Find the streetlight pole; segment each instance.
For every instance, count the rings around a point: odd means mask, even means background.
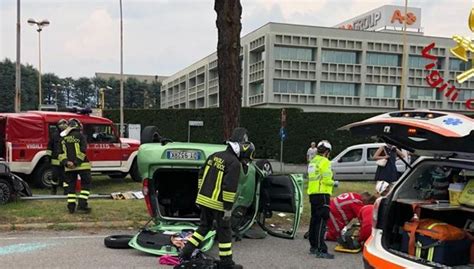
[[[400,110],[404,110],[405,106],[405,102],[406,88],[407,81],[406,77],[408,72],[407,67],[407,44],[407,37],[406,33],[407,27],[407,12],[408,0],[405,0],[405,5],[404,9],[405,9],[403,24],[403,41],[402,62],[402,67],[400,97]]]
[[[120,1],[120,137],[124,137],[124,110],[123,112],[124,106],[124,102],[123,81],[123,29],[122,8],[122,0],[118,0]]]
[[[17,30],[16,37],[16,72],[15,93],[15,112],[18,113],[21,111],[21,59],[20,55],[21,51],[21,45],[20,47],[21,41],[21,36],[20,11],[20,0],[17,0],[17,21],[16,30]]]
[[[35,25],[37,26],[38,38],[39,60],[39,69],[38,67],[39,73],[38,78],[39,98],[39,103],[38,110],[41,110],[42,100],[42,94],[41,75],[42,75],[41,68],[41,34],[42,28],[43,28],[49,25],[50,23],[48,20],[44,19],[41,21],[37,21],[33,19],[28,19],[28,23],[31,25]]]

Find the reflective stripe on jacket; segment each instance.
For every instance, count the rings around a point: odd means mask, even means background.
[[[79,130],[75,129],[70,131],[70,133],[61,140],[61,145],[58,159],[62,166],[66,166],[68,161],[74,163],[75,167],[71,168],[66,167],[64,171],[90,170],[91,166],[87,158],[86,152],[87,148],[87,144],[85,136],[82,135]]]
[[[227,147],[225,151],[218,152],[210,155],[206,161],[205,165],[201,171],[202,175],[200,176],[198,185],[199,189],[198,194],[196,199],[196,203],[205,207],[221,211],[233,209],[232,208],[235,198],[238,185],[241,165],[237,157],[231,148]]]
[[[308,166],[308,177],[309,179],[307,192],[309,195],[314,194],[327,194],[331,195],[333,190],[334,181],[332,177],[333,177],[333,173],[331,169],[331,162],[327,158],[320,155],[316,155],[310,162]]]

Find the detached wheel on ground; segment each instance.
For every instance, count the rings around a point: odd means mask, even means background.
[[[143,130],[141,134],[141,144],[150,143],[157,143],[161,141],[161,136],[158,131],[158,128],[155,126],[146,126]]]
[[[133,235],[113,235],[106,237],[104,240],[104,245],[109,248],[118,249],[123,249],[130,248],[129,244],[128,246],[129,241],[133,238]]]
[[[2,178],[0,178],[0,205],[5,204],[9,201],[10,201],[13,190],[11,186],[8,181]]]
[[[34,185],[39,188],[50,188],[52,184],[52,170],[51,166],[48,162],[44,161],[43,160],[36,168],[34,174],[33,172],[33,177]]]

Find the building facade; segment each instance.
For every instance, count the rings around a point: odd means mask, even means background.
[[[420,33],[407,33],[408,48],[404,82],[402,78],[403,38],[400,32],[359,31],[334,28],[276,23],[269,23],[241,38],[242,78],[242,105],[248,107],[272,108],[291,107],[301,108],[305,111],[334,112],[381,112],[399,109],[400,96],[404,96],[405,109],[430,109],[460,111],[468,111],[464,101],[474,97],[474,81],[467,81],[461,84],[455,82],[456,76],[471,66],[451,55],[450,51],[456,44],[452,39],[439,37],[425,36]],[[161,108],[200,108],[217,107],[219,103],[219,91],[217,69],[217,54],[214,53],[180,71],[164,80],[161,91]],[[453,102],[428,85],[426,78],[431,72],[424,67],[431,62],[422,57],[422,49],[433,42],[437,45],[429,52],[437,58],[436,67],[442,77],[460,90],[457,100]],[[402,84],[406,85],[405,92],[401,94]]]

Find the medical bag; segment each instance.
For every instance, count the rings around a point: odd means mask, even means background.
[[[464,188],[458,200],[460,204],[470,207],[474,207],[474,179],[471,179]]]

